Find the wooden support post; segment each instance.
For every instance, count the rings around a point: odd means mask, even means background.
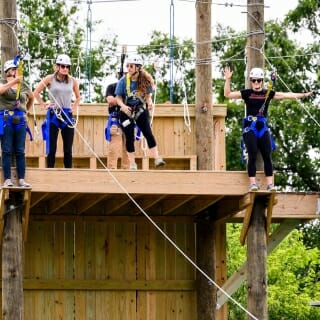
[[[204,271],[210,278],[214,280],[215,266],[215,249],[214,222],[207,216],[199,218],[197,225],[197,242],[198,246],[197,253],[197,263],[200,269]],[[202,274],[197,272],[196,286],[197,286],[197,320],[215,320],[216,293],[217,291],[215,286]]]
[[[272,218],[272,213],[273,207],[276,203],[275,193],[273,192],[272,192],[269,198],[268,203],[267,209],[266,226],[266,230],[267,242],[269,241],[270,235],[270,229]]]
[[[9,200],[5,205],[4,224],[2,244],[2,319],[23,319],[23,267],[22,251],[23,247],[22,240],[23,195],[19,192],[10,192]]]
[[[268,320],[267,299],[267,253],[266,230],[266,224],[265,211],[267,200],[267,196],[256,197],[254,204],[247,236],[247,271],[248,293],[248,303],[247,303],[249,312],[255,316],[260,320]]]
[[[248,205],[247,206],[245,214],[242,228],[240,236],[240,241],[241,245],[244,245],[248,230],[250,223],[251,216],[256,192],[251,192],[250,195],[250,201]]]
[[[215,263],[216,261],[215,275],[216,283],[221,287],[225,283],[227,279],[226,252],[226,223],[222,221],[215,223],[215,233],[214,231],[215,239],[216,256]],[[215,309],[215,320],[227,320],[228,318],[227,305],[226,304],[219,308]]]

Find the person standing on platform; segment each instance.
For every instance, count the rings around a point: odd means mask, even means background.
[[[120,107],[120,122],[126,137],[126,148],[130,163],[130,170],[137,170],[137,165],[135,161],[135,149],[134,145],[135,137],[134,130],[136,124],[139,128],[146,139],[147,143],[155,162],[155,168],[166,165],[164,161],[159,155],[156,141],[151,129],[148,110],[154,108],[154,105],[152,101],[152,93],[154,89],[154,81],[150,74],[144,71],[142,67],[143,63],[142,59],[138,54],[127,59],[128,74],[120,79],[116,88],[116,95],[117,103]]]
[[[256,182],[256,162],[258,151],[260,151],[264,164],[264,172],[266,177],[267,187],[267,191],[276,191],[273,180],[273,167],[271,154],[272,152],[272,141],[267,121],[268,110],[269,104],[272,99],[276,100],[289,99],[299,99],[309,97],[314,92],[299,93],[289,92],[275,92],[270,85],[266,90],[264,87],[264,71],[260,68],[253,68],[250,72],[249,76],[251,85],[251,88],[238,91],[231,91],[230,87],[232,72],[229,66],[226,66],[224,71],[225,77],[224,96],[230,99],[243,99],[246,107],[246,116],[243,121],[243,138],[248,155],[247,169],[249,178],[249,191],[258,191],[259,187]]]
[[[73,112],[76,111],[79,106],[81,99],[78,81],[69,74],[71,66],[71,60],[69,56],[65,54],[59,54],[54,67],[54,73],[46,76],[39,84],[34,91],[34,95],[41,107],[47,110],[46,120],[43,125],[43,134],[46,141],[47,165],[48,168],[54,168],[56,155],[58,134],[60,129],[63,142],[64,164],[64,168],[72,168],[72,150],[74,135],[74,125]],[[49,103],[45,103],[41,98],[40,94],[44,89],[48,89],[50,101]],[[72,104],[73,94],[75,98],[75,100]]]
[[[4,68],[4,79],[0,79],[0,134],[2,153],[2,168],[4,180],[4,187],[13,187],[14,183],[11,179],[11,166],[12,156],[15,155],[17,175],[18,179],[18,186],[23,187],[30,187],[30,184],[25,181],[26,158],[25,157],[25,144],[27,128],[27,119],[26,112],[33,106],[34,97],[31,90],[23,81],[23,76],[17,73],[17,66],[14,60],[5,61]]]
[[[121,169],[129,169],[130,165],[129,159],[125,147],[125,136],[121,128],[120,123],[120,106],[117,105],[115,90],[116,90],[117,82],[108,85],[106,92],[106,100],[109,106],[108,108],[109,116],[105,132],[106,140],[109,141],[108,149],[107,162],[107,167],[110,169],[117,169],[118,158],[121,157]],[[122,66],[122,68],[120,67],[118,71],[118,79],[121,79],[122,76],[127,74],[127,70],[126,66]]]

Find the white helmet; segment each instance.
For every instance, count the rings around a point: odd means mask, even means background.
[[[143,65],[143,61],[140,55],[133,55],[135,56],[128,57],[127,62],[128,63],[139,65],[143,66],[141,65]]]
[[[4,72],[6,72],[10,69],[13,68],[17,68],[17,66],[14,61],[15,60],[9,60],[5,62],[4,65]]]
[[[260,68],[252,68],[249,75],[249,78],[253,78],[262,79],[264,78],[264,71]]]
[[[71,60],[69,56],[65,54],[60,54],[62,55],[58,55],[56,60],[56,64],[60,64],[67,65],[71,66]]]

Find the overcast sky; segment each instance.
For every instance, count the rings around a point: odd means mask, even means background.
[[[196,26],[195,21],[196,12],[195,5],[195,0],[93,0],[91,1],[81,1],[80,5],[82,9],[83,16],[78,18],[83,19],[84,23],[88,16],[88,11],[93,22],[103,20],[99,28],[91,33],[92,41],[99,41],[104,34],[118,35],[120,45],[134,46],[147,44],[150,40],[150,36],[154,30],[165,32],[170,35],[170,21],[174,28],[174,35],[180,39],[189,38],[195,39]],[[247,0],[234,0],[228,1],[222,0],[212,1],[212,34],[214,34],[214,26],[218,23],[228,26],[240,31],[246,30],[246,8]],[[276,19],[282,19],[285,14],[297,6],[299,0],[289,0],[285,1],[273,0],[265,0],[265,20]],[[88,3],[92,2],[89,6]]]

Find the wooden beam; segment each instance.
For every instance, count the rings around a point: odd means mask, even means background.
[[[5,205],[6,191],[7,190],[2,188],[0,192],[0,243],[2,242],[2,238],[4,225],[4,217]]]
[[[241,245],[244,245],[245,241],[248,231],[250,223],[251,216],[253,208],[256,192],[251,192],[250,195],[250,201],[245,211],[245,215],[244,217],[243,224],[240,236],[240,241]]]
[[[276,230],[272,233],[268,242],[267,249],[267,254],[271,253],[282,241],[302,220],[293,220],[287,219],[282,222]],[[222,285],[222,289],[226,292],[231,296],[241,285],[246,279],[247,271],[247,261]],[[228,298],[220,289],[217,294],[217,309],[221,308],[228,300]]]
[[[92,290],[97,291],[101,290],[124,291],[136,290],[143,291],[195,291],[195,280],[105,280],[101,279],[97,280],[84,280],[56,279],[52,280],[48,279],[25,279],[23,283],[24,290]]]
[[[31,197],[31,189],[25,189],[24,192],[24,206],[22,218],[22,232],[23,240],[25,241],[27,240],[27,236],[29,220],[30,207]]]
[[[273,208],[276,202],[275,193],[276,192],[272,192],[269,198],[268,203],[267,209],[266,226],[266,236],[267,242],[270,236],[270,227],[272,218],[272,214]]]
[[[197,237],[196,242],[198,244],[196,256],[197,256],[197,265],[209,278],[214,280],[215,272],[216,247],[215,246],[215,229],[214,220],[207,214],[200,217],[197,221],[196,228],[197,228],[196,233]],[[208,280],[203,274],[197,271],[196,275],[197,279],[197,310],[199,320],[214,320],[216,300],[216,287],[211,283]]]
[[[268,320],[267,295],[267,250],[266,234],[265,205],[266,207],[265,197],[260,197],[255,200],[252,212],[247,238],[247,307],[248,311],[260,320]]]
[[[52,214],[59,211],[61,208],[78,196],[78,194],[76,193],[67,193],[63,194],[61,192],[58,196],[49,201],[49,203],[47,207],[47,212],[48,214]]]

